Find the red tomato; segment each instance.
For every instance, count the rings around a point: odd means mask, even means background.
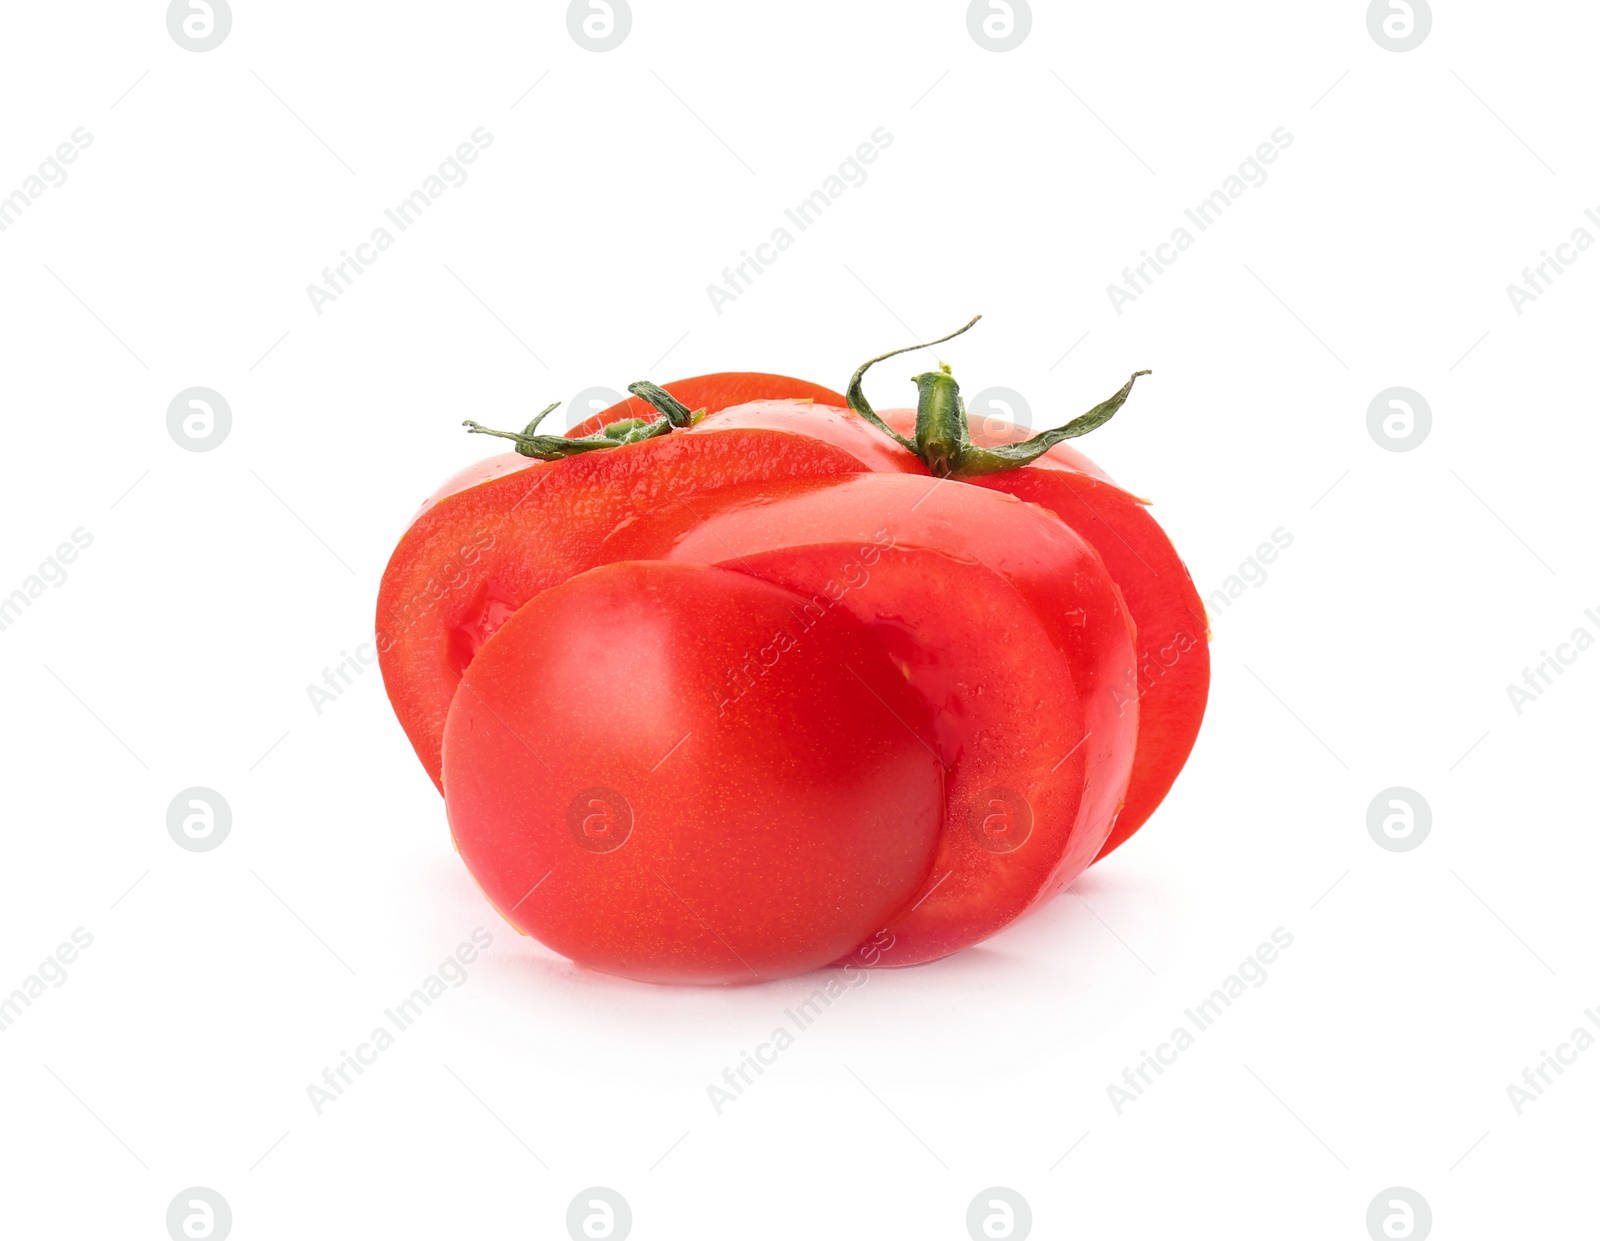
[[[1066,526],[1039,508],[994,493],[905,475],[868,474],[741,488],[642,517],[609,540],[601,555],[630,560],[684,560],[712,563],[786,587],[807,599],[805,615],[822,625],[843,613],[863,621],[933,714],[932,742],[948,772],[944,827],[932,870],[920,897],[886,924],[893,941],[880,963],[899,966],[933,960],[989,937],[1082,872],[1094,858],[1112,827],[1131,768],[1138,718],[1138,695],[1124,677],[1132,666],[1134,632],[1117,590],[1096,553]]]
[[[1204,611],[1181,560],[1141,502],[1065,442],[1112,417],[1135,381],[1067,426],[1037,437],[987,421],[971,431],[949,368],[916,376],[920,409],[874,414],[860,387],[870,362],[852,377],[848,398],[800,380],[750,373],[699,376],[618,404],[562,437],[497,431],[519,448],[458,473],[427,501],[391,558],[379,596],[378,647],[390,701],[447,804],[459,847],[482,887],[513,922],[583,964],[644,979],[726,982],[798,972],[851,954],[872,965],[927,962],[988,937],[1048,897],[1140,827],[1164,797],[1195,742],[1210,679]],[[678,728],[687,763],[648,762]]]
[[[747,576],[698,565],[626,562],[595,569],[539,594],[498,629],[468,668],[449,713],[443,747],[445,800],[458,848],[486,895],[511,923],[582,965],[643,980],[729,984],[805,972],[836,961],[884,925],[924,884],[938,839],[943,806],[942,767],[925,740],[930,724],[919,696],[863,626],[843,613],[808,627],[805,597]]]

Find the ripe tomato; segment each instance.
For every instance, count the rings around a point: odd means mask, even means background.
[[[949,368],[917,375],[918,409],[875,413],[861,379],[886,354],[858,369],[844,397],[807,382],[751,372],[703,376],[637,394],[561,437],[539,434],[540,414],[521,432],[490,431],[518,447],[459,473],[428,500],[392,556],[380,591],[377,648],[401,726],[442,792],[467,865],[506,916],[577,961],[636,977],[725,982],[810,969],[871,940],[871,965],[927,962],[987,937],[1044,900],[1137,830],[1165,796],[1195,742],[1210,679],[1204,613],[1187,571],[1146,506],[1065,442],[1112,417],[1135,382],[1065,426],[1036,436],[986,420],[974,438]],[[665,725],[683,723],[684,772],[643,763]],[[901,837],[893,833],[892,798],[903,798]],[[769,707],[752,723],[746,700]]]
[[[539,594],[498,629],[468,667],[448,715],[443,748],[445,801],[458,848],[486,895],[511,923],[582,965],[648,981],[731,983],[802,973],[836,961],[885,924],[925,883],[943,815],[942,767],[925,740],[931,729],[922,701],[864,626],[843,613],[808,627],[805,597],[748,576],[701,565],[625,562],[594,569]]]

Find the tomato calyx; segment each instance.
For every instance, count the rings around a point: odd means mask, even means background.
[[[691,426],[704,416],[704,411],[691,411],[664,389],[647,381],[638,381],[628,386],[628,391],[646,401],[663,416],[658,420],[624,419],[611,423],[588,435],[574,438],[536,433],[540,423],[559,406],[560,401],[549,405],[531,420],[520,433],[491,429],[471,420],[462,421],[468,431],[513,440],[517,454],[548,461],[639,442],[668,434],[675,429]]]
[[[978,448],[970,442],[967,410],[949,366],[941,361],[937,370],[913,376],[919,392],[914,440],[898,434],[873,411],[864,394],[861,382],[870,367],[897,355],[939,344],[965,333],[979,321],[981,314],[947,336],[885,353],[866,362],[853,375],[846,394],[850,409],[921,459],[935,477],[966,477],[988,475],[1014,469],[1036,460],[1057,443],[1086,434],[1109,421],[1127,399],[1138,377],[1152,373],[1148,370],[1136,371],[1118,392],[1069,423],[1017,443]]]

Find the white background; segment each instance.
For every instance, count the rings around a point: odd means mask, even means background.
[[[624,1194],[641,1237],[963,1237],[973,1195],[998,1184],[1029,1200],[1036,1236],[1365,1238],[1367,1204],[1390,1185],[1425,1196],[1438,1238],[1569,1235],[1591,1204],[1600,1051],[1586,1053],[1518,1116],[1505,1090],[1600,1005],[1594,926],[1593,704],[1600,652],[1587,652],[1519,716],[1505,690],[1600,607],[1593,551],[1595,252],[1517,315],[1505,287],[1598,209],[1592,5],[1441,4],[1419,49],[1383,50],[1352,2],[1036,6],[1031,34],[1014,52],[980,48],[958,3],[636,3],[627,41],[598,55],[568,36],[564,4],[235,4],[232,34],[213,52],[183,51],[148,1],[7,7],[0,39],[0,195],[17,188],[80,125],[94,143],[0,238],[0,360],[5,378],[0,595],[17,588],[80,526],[94,543],[0,638],[8,809],[0,892],[0,994],[18,985],[78,926],[95,942],[0,1038],[2,1212],[16,1236],[159,1237],[174,1194],[206,1185],[232,1204],[235,1237],[564,1236],[568,1201],[593,1184]],[[841,387],[859,360],[982,313],[983,325],[943,351],[970,392],[1000,384],[1025,394],[1041,427],[1077,415],[1144,365],[1156,371],[1085,448],[1157,513],[1209,596],[1281,526],[1294,544],[1214,622],[1212,705],[1189,767],[1149,826],[1048,910],[974,950],[852,990],[719,1116],[705,1089],[770,1033],[816,978],[723,991],[654,988],[583,973],[500,923],[451,851],[442,806],[392,716],[374,669],[317,715],[305,688],[369,635],[378,575],[418,501],[451,471],[494,450],[459,421],[508,426],[585,388],[729,369],[774,369]],[[479,925],[495,943],[447,996],[319,1117],[305,1091]],[[305,290],[481,125],[493,146],[348,292],[317,315]],[[868,176],[719,316],[705,291],[880,126],[894,136]],[[1119,1116],[1106,1092],[1278,926],[1295,937],[1268,975]],[[1117,315],[1105,290],[1281,126],[1293,145],[1147,292]],[[226,395],[234,428],[214,452],[183,452],[166,432],[167,403],[195,384]],[[215,852],[186,853],[166,833],[166,806],[194,784],[226,796],[234,827]],[[1433,431],[1414,452],[1385,452],[1367,432],[1368,402],[1396,384],[1426,396]],[[1427,798],[1434,827],[1414,852],[1381,850],[1366,831],[1368,802],[1396,784]],[[894,364],[871,385],[880,406],[911,401]]]

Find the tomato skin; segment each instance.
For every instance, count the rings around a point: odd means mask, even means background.
[[[1041,505],[1076,531],[1098,551],[1126,601],[1138,633],[1138,653],[1129,679],[1139,696],[1139,736],[1124,806],[1098,856],[1103,857],[1123,843],[1149,819],[1171,788],[1194,746],[1203,717],[1209,693],[1209,628],[1205,610],[1187,568],[1144,502],[1116,485],[1100,467],[1068,444],[1058,444],[1028,466],[962,481]],[[994,418],[972,424],[971,439],[980,446],[1019,441],[1031,433]],[[888,424],[907,436],[915,430],[915,410],[901,409],[881,413]]]
[[[934,742],[948,771],[944,829],[926,889],[885,928],[894,942],[875,963],[898,967],[936,959],[993,935],[1082,872],[1110,833],[1132,765],[1138,719],[1137,695],[1115,692],[1133,659],[1134,632],[1119,594],[1095,551],[1073,531],[1038,507],[991,492],[904,475],[868,474],[736,488],[688,507],[644,516],[609,539],[604,556],[708,562],[784,586],[806,597],[815,611],[847,610],[875,634],[934,713]],[[1021,838],[1004,838],[1013,823]]]
[[[788,376],[754,372],[724,372],[692,377],[663,385],[668,392],[693,411],[704,409],[709,414],[735,406],[772,400],[812,401],[829,407],[844,408],[847,402],[842,395],[822,386]],[[570,439],[589,434],[610,423],[631,417],[653,422],[661,415],[639,397],[630,396],[574,426],[567,434]]]
[[[803,598],[751,577],[701,565],[622,562],[581,574],[533,599],[492,636],[467,671],[450,710],[443,746],[445,800],[458,849],[486,895],[515,926],[581,965],[646,981],[729,984],[806,972],[834,962],[872,934],[925,882],[943,814],[942,768],[915,730],[929,727],[921,703],[866,630],[844,615],[807,630],[797,619]]]
[[[508,453],[463,472],[417,515],[392,554],[380,587],[376,621],[378,657],[394,712],[436,786],[440,786],[439,750],[445,719],[462,670],[496,625],[534,595],[595,564],[598,546],[615,528],[656,507],[753,481],[920,467],[914,458],[847,411],[795,401],[760,402],[712,415],[692,428],[643,442],[546,463]]]

